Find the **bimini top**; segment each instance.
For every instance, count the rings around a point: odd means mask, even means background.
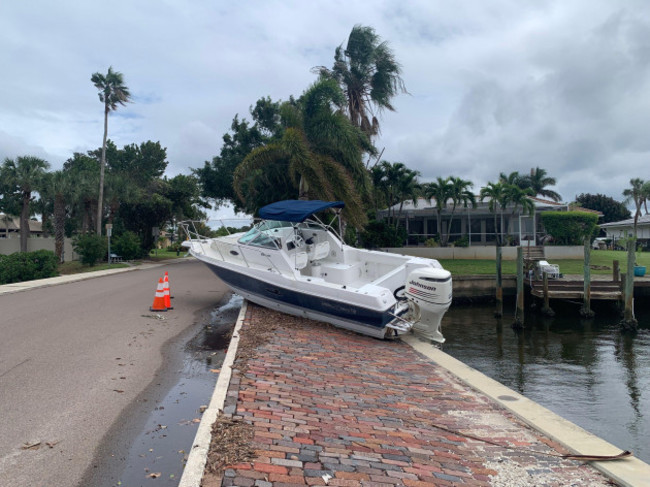
[[[331,208],[342,208],[346,205],[343,201],[329,202],[318,200],[287,200],[276,202],[263,207],[259,210],[259,214],[262,219],[270,220],[294,222],[302,222],[313,214]]]

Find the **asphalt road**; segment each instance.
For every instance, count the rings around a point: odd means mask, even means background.
[[[114,431],[124,431],[124,424],[134,423],[133,435],[137,434],[137,420],[155,405],[155,398],[168,392],[171,352],[198,324],[223,298],[227,289],[201,262],[192,260],[71,283],[0,295],[0,484],[15,487],[51,487],[80,485],[82,479],[92,478],[94,468],[101,472],[101,462],[119,456],[128,446],[129,438],[115,436]],[[160,314],[162,321],[149,311],[159,278],[165,271],[169,273],[173,310]],[[40,443],[37,447],[24,449],[24,445]]]

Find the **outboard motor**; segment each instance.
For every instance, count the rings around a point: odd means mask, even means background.
[[[441,319],[450,306],[452,299],[452,280],[450,272],[443,269],[428,267],[414,269],[408,276],[404,290],[404,295],[407,299],[411,309],[410,313],[413,317],[413,330],[417,335],[426,340],[440,343],[444,343],[445,339],[441,332]]]

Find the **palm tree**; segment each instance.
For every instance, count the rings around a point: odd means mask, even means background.
[[[557,202],[562,200],[561,196],[556,192],[545,187],[556,185],[556,179],[551,177],[547,176],[547,171],[538,167],[531,169],[530,175],[523,178],[527,183],[526,187],[531,188],[535,195],[539,195],[551,199]]]
[[[528,184],[526,180],[526,177],[521,175],[518,171],[514,171],[509,174],[506,174],[502,172],[499,175],[499,180],[498,182],[510,185],[514,185],[519,187],[523,189],[523,188],[527,187]]]
[[[375,199],[381,198],[387,207],[389,212],[388,216],[391,223],[397,226],[403,209],[403,205],[405,201],[411,201],[417,206],[417,199],[420,194],[420,187],[418,180],[419,172],[408,168],[401,162],[391,163],[383,160],[380,164],[372,168],[371,173],[373,178],[375,193]],[[391,208],[399,203],[399,210],[391,215]]]
[[[641,215],[641,208],[645,201],[646,197],[644,190],[644,186],[645,184],[643,180],[639,178],[634,178],[630,180],[630,187],[624,190],[622,195],[626,196],[626,204],[633,200],[635,206],[635,210],[633,227],[634,231],[634,237],[636,240],[638,219]]]
[[[425,198],[429,199],[434,198],[436,202],[437,222],[437,231],[438,237],[442,246],[445,246],[446,242],[443,238],[442,225],[442,212],[446,207],[448,201],[452,199],[453,195],[453,185],[449,177],[445,179],[437,177],[436,181],[427,183],[423,187]]]
[[[128,88],[124,85],[123,74],[115,71],[110,66],[106,75],[96,72],[91,76],[91,80],[95,86],[99,91],[98,95],[100,100],[104,105],[104,129],[101,160],[100,165],[99,194],[97,208],[96,233],[101,236],[103,194],[104,190],[104,178],[106,159],[106,150],[108,115],[110,111],[115,111],[118,104],[125,105],[130,101],[131,95]]]
[[[372,27],[354,25],[345,48],[341,45],[335,50],[335,62],[331,71],[323,66],[315,68],[323,77],[336,79],[343,90],[347,99],[346,112],[353,125],[359,128],[370,138],[379,132],[378,114],[384,109],[395,110],[391,102],[392,98],[400,92],[407,93],[401,74],[401,68],[388,44],[377,35]]]
[[[281,108],[282,122],[286,127],[280,139],[255,149],[248,154],[234,172],[233,182],[236,193],[249,211],[254,211],[262,205],[271,202],[260,198],[260,191],[266,191],[269,185],[285,185],[279,189],[286,191],[293,190],[287,179],[288,175],[294,188],[298,188],[298,197],[302,199],[319,198],[329,200],[336,199],[346,201],[344,212],[347,221],[356,227],[362,227],[366,220],[362,200],[369,197],[370,187],[368,175],[361,159],[362,149],[367,139],[337,108],[345,102],[344,95],[334,80],[321,79],[311,86],[298,101],[285,102]],[[272,188],[276,195],[278,189]]]
[[[27,252],[27,240],[30,234],[29,221],[31,210],[31,204],[34,199],[32,193],[39,190],[46,170],[49,168],[49,163],[39,158],[31,156],[22,156],[13,160],[8,158],[4,160],[3,171],[3,178],[8,187],[12,188],[15,195],[20,198],[21,205],[20,228],[20,244],[21,252]]]
[[[494,216],[494,224],[496,243],[496,257],[495,261],[496,265],[496,288],[495,295],[496,301],[495,316],[499,317],[503,316],[503,300],[502,277],[502,236],[498,229],[497,211],[505,206],[505,191],[508,184],[501,181],[495,183],[490,182],[480,190],[480,198],[482,202],[485,198],[489,198],[488,209]]]
[[[51,172],[47,182],[47,192],[49,199],[53,200],[53,225],[55,241],[55,254],[61,263],[64,261],[64,244],[65,232],[66,208],[73,200],[73,193],[77,183],[71,178],[69,173],[62,170]]]
[[[498,231],[498,219],[497,217],[498,211],[504,207],[503,201],[506,184],[500,181],[496,182],[490,182],[480,190],[480,200],[482,201],[487,198],[489,198],[488,207],[489,211],[494,215],[494,224],[496,243],[497,247],[502,245],[501,232]]]
[[[448,179],[451,184],[451,195],[452,209],[448,224],[446,240],[445,241],[445,247],[450,237],[451,227],[455,211],[458,205],[462,204],[464,208],[467,208],[470,203],[474,209],[476,206],[475,196],[470,189],[474,184],[470,181],[461,179],[461,178],[450,176]]]
[[[512,205],[510,219],[510,232],[512,231],[512,227],[514,223],[514,218],[517,211],[520,207],[522,213],[531,215],[534,213],[535,207],[534,203],[529,197],[534,196],[533,192],[530,188],[522,189],[520,187],[513,185],[506,185],[504,189],[503,198],[503,206]]]

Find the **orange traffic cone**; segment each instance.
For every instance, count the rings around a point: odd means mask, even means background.
[[[165,306],[164,289],[163,279],[160,277],[159,281],[152,306],[150,307],[150,311],[154,311],[158,312],[167,311],[167,307]]]
[[[163,285],[164,305],[165,305],[167,309],[173,309],[172,305],[171,307],[170,294],[169,283],[166,275],[163,281]]]
[[[175,298],[171,295],[171,289],[170,289],[168,273],[169,272],[165,271],[164,282],[169,290],[170,292],[170,299],[171,299]]]

